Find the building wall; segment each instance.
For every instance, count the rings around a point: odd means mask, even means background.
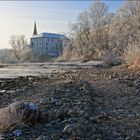
[[[53,56],[57,56],[61,55],[63,51],[62,48],[63,48],[62,46],[63,44],[61,43],[63,43],[61,39],[59,38],[51,38],[41,37],[37,37],[35,38],[31,38],[31,44],[30,42],[32,50],[34,54],[45,55]]]

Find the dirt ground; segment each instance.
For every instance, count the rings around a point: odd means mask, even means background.
[[[140,75],[139,71],[130,70],[125,66],[119,66],[108,68],[95,67],[91,69],[79,69],[72,71],[61,73],[52,73],[50,77],[45,76],[39,77],[28,76],[26,77],[21,77],[13,79],[0,79],[0,107],[3,108],[16,101],[28,101],[33,102],[40,105],[43,111],[47,112],[48,120],[44,123],[39,123],[34,126],[28,126],[27,128],[23,128],[23,134],[19,139],[51,140],[51,139],[55,140],[59,139],[63,140],[67,139],[98,140],[127,140],[140,139]],[[1,135],[2,138],[9,138],[13,139],[16,137],[11,137],[9,132]]]

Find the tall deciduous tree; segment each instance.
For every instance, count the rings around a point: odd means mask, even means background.
[[[105,17],[108,12],[108,8],[106,4],[104,2],[98,1],[99,2],[94,2],[90,5],[89,10],[89,14],[91,22],[91,25],[94,29],[94,27],[98,26],[98,23],[102,17],[103,19],[104,15]]]
[[[140,1],[138,0],[133,0],[135,1],[131,0],[126,0],[128,1],[125,1],[121,8],[119,9],[121,10],[119,10],[122,15],[123,16],[130,17],[136,15],[140,15]]]
[[[112,17],[112,15],[111,14],[107,14],[108,12],[108,8],[104,2],[99,1],[97,2],[93,2],[88,9],[85,10],[78,15],[77,21],[70,26],[70,35],[72,38],[72,47],[74,47],[75,52],[80,53],[76,56],[80,56],[80,58],[91,57],[93,57],[96,48],[102,48],[107,45],[108,45],[108,37],[105,37],[108,35],[106,31],[104,31],[104,26],[111,22],[110,21]]]
[[[10,38],[9,43],[10,43],[14,53],[18,61],[20,60],[24,60],[29,59],[29,58],[31,54],[31,52],[28,47],[28,43],[26,37],[25,39],[25,35],[11,35]]]

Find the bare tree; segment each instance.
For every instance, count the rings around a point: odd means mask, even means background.
[[[113,49],[114,47],[119,53],[123,53],[123,52],[130,43],[131,45],[134,41],[138,43],[140,42],[140,8],[140,1],[138,0],[132,1],[128,0],[127,2],[126,0],[118,11],[117,15],[115,19],[111,25],[110,39],[110,43]]]
[[[91,21],[91,25],[93,28],[97,26],[98,25],[98,21],[105,16],[108,12],[108,8],[106,4],[104,2],[98,1],[99,2],[94,2],[90,5],[89,10],[89,14]]]
[[[32,55],[30,54],[31,52],[29,48],[28,47],[28,43],[26,37],[25,39],[25,35],[11,35],[10,38],[9,43],[10,43],[14,53],[18,61],[21,60],[25,60],[30,58],[28,57]]]
[[[98,47],[103,48],[101,47],[106,46],[108,39],[106,36],[107,36],[106,31],[104,31],[104,26],[109,23],[112,16],[108,14],[108,9],[105,3],[100,1],[98,2],[93,2],[93,4],[88,8],[90,9],[85,10],[79,14],[79,15],[76,22],[70,25],[70,34],[72,42],[71,43],[70,47],[74,47],[74,49],[67,49],[68,51],[73,50],[78,53],[77,57],[78,56],[81,58],[86,58],[84,57],[92,58],[95,52],[97,52],[94,50]]]
[[[108,40],[109,32],[108,34],[109,26],[110,22],[113,16],[111,15],[113,14],[108,14],[108,9],[107,5],[103,2],[99,1],[95,2],[93,2],[89,7],[90,27],[91,25],[91,35],[90,35],[94,49],[94,52],[97,52],[101,50],[102,48],[102,50],[108,48]]]
[[[125,1],[121,8],[120,7],[119,11],[122,16],[124,16],[128,17],[136,15],[140,15],[140,1],[139,0],[131,1],[133,0],[129,0]]]
[[[81,29],[83,36],[87,39],[85,40],[89,40],[90,30],[90,22],[89,13],[86,9],[85,11],[81,12],[78,17],[77,20],[78,23]]]

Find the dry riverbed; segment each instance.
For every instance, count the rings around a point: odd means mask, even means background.
[[[16,101],[29,101],[34,103],[38,105],[41,110],[46,118],[46,121],[34,124],[35,125],[29,124],[22,128],[22,134],[19,138],[12,135],[12,131],[10,132],[6,132],[1,135],[1,139],[6,139],[45,140],[59,140],[57,139],[66,140],[68,139],[73,140],[111,140],[118,139],[116,140],[140,139],[140,74],[134,71],[128,70],[126,66],[119,66],[115,67],[109,68],[94,67],[91,69],[87,68],[77,69],[69,71],[52,73],[48,77],[47,75],[37,76],[29,76],[21,77],[13,79],[0,79],[0,107],[3,108]]]

